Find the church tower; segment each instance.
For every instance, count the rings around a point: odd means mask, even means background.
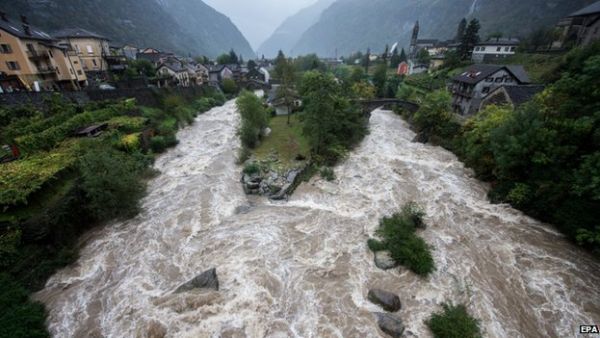
[[[413,59],[416,55],[417,51],[417,45],[420,27],[419,26],[419,21],[416,21],[416,23],[413,30],[410,47],[409,52],[409,57]]]

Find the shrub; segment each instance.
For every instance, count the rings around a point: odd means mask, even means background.
[[[81,175],[81,187],[85,195],[86,201],[85,207],[92,217],[97,220],[106,220],[117,217],[133,215],[138,211],[138,201],[144,193],[144,187],[138,176],[144,169],[141,164],[125,154],[105,146],[98,146],[88,151],[79,161],[78,165]]]
[[[167,143],[165,137],[161,136],[154,136],[150,141],[150,146],[153,152],[156,153],[161,153],[165,151],[167,147]]]
[[[46,314],[43,305],[39,303],[30,301],[27,290],[17,283],[8,275],[4,273],[0,273],[0,337],[27,338],[44,338],[50,336],[46,330],[45,323]]]
[[[230,79],[224,79],[221,86],[225,94],[236,94],[238,90],[237,85],[234,80]]]
[[[426,325],[429,327],[433,334],[434,338],[478,338],[482,337],[478,320],[469,315],[465,306],[463,305],[442,304],[443,311],[438,313],[434,313],[429,320],[426,321]]]
[[[424,240],[416,235],[416,229],[425,227],[423,220],[424,214],[423,210],[416,204],[411,202],[405,205],[400,213],[396,213],[390,217],[384,217],[380,222],[380,226],[376,233],[383,239],[379,241],[372,239],[368,240],[368,247],[373,251],[389,250],[393,259],[398,263],[405,266],[412,271],[420,275],[427,275],[434,270],[434,264],[430,249]]]
[[[250,175],[255,174],[260,172],[260,168],[258,164],[256,163],[248,163],[250,164],[246,164],[243,170],[244,173]]]
[[[328,181],[332,181],[335,180],[335,174],[332,168],[326,167],[325,167],[321,169],[320,172],[321,177]]]

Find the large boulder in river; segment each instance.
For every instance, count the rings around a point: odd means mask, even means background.
[[[375,260],[375,265],[379,268],[384,270],[388,270],[398,266],[398,265],[395,260],[391,257],[391,253],[389,251],[385,250],[383,251],[379,251],[375,253],[374,262]]]
[[[382,331],[392,337],[397,338],[401,337],[405,329],[405,328],[401,319],[391,314],[385,313],[374,313],[378,321],[378,325]]]
[[[275,200],[282,200],[286,198],[287,196],[288,190],[290,190],[291,186],[291,184],[287,183],[289,184],[285,184],[280,191],[270,196],[270,199]]]
[[[191,280],[180,286],[175,290],[175,293],[180,293],[190,291],[194,289],[206,289],[218,291],[219,289],[219,283],[216,271],[216,268],[211,268],[213,269],[208,270],[197,276]]]
[[[373,303],[382,306],[383,309],[390,312],[398,312],[401,308],[401,303],[399,297],[395,294],[379,289],[371,289],[368,293],[368,299]]]

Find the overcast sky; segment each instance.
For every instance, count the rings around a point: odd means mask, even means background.
[[[285,19],[299,11],[299,10],[316,2],[316,0],[203,0],[210,6],[230,17],[231,19],[242,32],[255,50],[263,43]]]

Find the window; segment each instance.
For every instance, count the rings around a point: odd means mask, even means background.
[[[83,74],[81,70],[77,70],[77,74],[79,75],[83,75]]]
[[[506,77],[504,80],[504,82],[508,83],[512,83],[513,81],[513,79],[509,77]]]
[[[91,45],[87,45],[87,53],[90,54],[94,54],[94,53],[93,49]]]
[[[489,93],[490,89],[490,87],[483,87],[482,93],[485,94]]]
[[[6,64],[9,70],[20,70],[20,66],[18,62],[14,61],[7,61]]]
[[[497,47],[497,52],[501,52],[501,47]]]
[[[501,77],[499,77],[494,80],[496,81],[494,82],[499,83],[503,82],[503,78]]]
[[[488,77],[487,79],[486,77],[486,82],[493,82],[494,81],[492,77]]]
[[[60,76],[60,71],[58,67],[55,67],[55,69],[58,75],[59,74]]]
[[[77,64],[78,64],[78,61],[75,61],[72,63]]]
[[[516,46],[515,48],[514,46],[510,48],[510,51],[513,52],[516,50]]]
[[[510,48],[509,47],[505,47],[505,52],[509,52]]]
[[[96,59],[92,59],[92,62],[95,67],[97,66],[97,64]]]
[[[4,54],[8,54],[12,53],[12,49],[10,44],[0,44],[0,53]]]

